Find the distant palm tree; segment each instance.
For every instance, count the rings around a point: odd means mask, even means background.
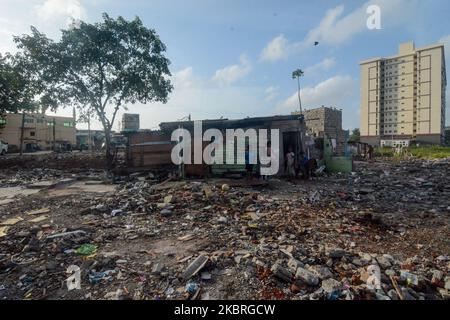
[[[302,114],[302,109],[300,93],[300,76],[301,78],[304,74],[304,72],[300,69],[296,69],[292,74],[292,78],[295,79],[296,77],[298,86],[298,92],[299,106],[300,114]]]

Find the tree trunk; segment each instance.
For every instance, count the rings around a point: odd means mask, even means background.
[[[297,77],[298,87],[298,92],[299,108],[300,114],[302,114],[301,96],[300,95],[300,84],[299,77]]]
[[[106,128],[105,129],[105,139],[106,159],[107,169],[110,170],[113,168],[113,154],[111,148],[111,130]]]

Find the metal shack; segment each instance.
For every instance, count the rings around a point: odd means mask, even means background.
[[[192,137],[194,137],[194,121],[178,121],[174,122],[165,122],[160,124],[160,130],[156,131],[146,130],[122,133],[128,137],[127,152],[127,166],[130,171],[161,169],[179,170],[189,176],[205,176],[209,174],[220,175],[227,173],[240,173],[245,171],[245,165],[239,164],[216,164],[209,166],[202,164],[187,164],[180,168],[172,163],[171,158],[171,152],[173,147],[177,142],[171,140],[171,135],[174,130],[181,128],[186,129],[190,132]],[[213,128],[221,131],[224,139],[224,152],[226,152],[226,144],[231,142],[226,141],[226,129],[255,129],[258,134],[260,129],[267,129],[267,136],[270,141],[270,130],[279,129],[279,174],[285,173],[284,162],[284,155],[287,151],[289,147],[292,147],[295,154],[299,156],[301,152],[305,150],[304,139],[306,130],[304,118],[298,115],[287,115],[282,116],[257,117],[232,120],[226,119],[202,120],[202,134],[207,130]],[[204,141],[203,148],[211,142]],[[245,151],[235,149],[235,153]]]

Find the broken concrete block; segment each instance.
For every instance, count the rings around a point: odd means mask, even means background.
[[[443,287],[447,290],[450,290],[450,277],[447,277],[445,281],[445,286]]]
[[[319,265],[314,265],[309,268],[310,271],[322,280],[324,280],[333,277],[333,275],[329,268]]]
[[[372,256],[370,254],[366,253],[364,253],[360,252],[359,255],[363,263],[368,264],[372,262]]]
[[[288,262],[288,268],[294,273],[296,272],[298,267],[303,267],[304,265],[303,263],[294,258],[291,258]]]
[[[85,235],[86,233],[85,231],[81,230],[77,230],[73,231],[61,233],[54,234],[47,236],[47,239],[52,239],[57,238],[66,237],[74,235]]]
[[[341,258],[346,255],[346,251],[340,248],[332,248],[327,250],[327,256],[334,259],[338,259]]]
[[[158,263],[154,264],[152,268],[152,272],[150,272],[154,275],[160,275],[164,268],[164,265],[161,263]]]
[[[214,195],[214,193],[209,186],[205,186],[203,189],[203,191],[205,195],[206,198],[209,199]]]
[[[171,195],[167,195],[169,196],[165,196],[163,201],[164,201],[165,204],[168,204],[172,202],[173,198],[173,196]]]
[[[173,211],[169,209],[164,209],[162,210],[161,210],[160,214],[162,215],[160,216],[168,217],[172,215],[173,213]]]
[[[289,283],[293,281],[294,275],[291,271],[286,268],[282,267],[279,263],[275,263],[271,268],[271,270],[275,277],[283,281]]]
[[[431,283],[436,286],[441,287],[442,287],[444,283],[443,282],[444,273],[442,271],[438,270],[433,270],[432,272],[432,276]]]
[[[325,292],[330,293],[337,291],[342,289],[342,283],[332,278],[330,278],[323,281],[322,282],[322,288]]]
[[[211,280],[212,278],[212,277],[211,273],[207,272],[202,272],[201,275],[201,279],[204,280]]]
[[[383,255],[376,258],[378,259],[376,259],[381,268],[386,269],[390,268],[392,265],[394,261],[394,259],[392,256],[385,254]]]
[[[400,270],[400,278],[405,281],[407,281],[408,284],[412,285],[417,286],[419,281],[417,275],[413,274],[406,270]]]
[[[300,280],[305,283],[311,286],[315,286],[319,284],[319,278],[313,273],[301,267],[298,267],[295,275],[296,279]]]
[[[443,300],[450,300],[450,291],[445,289],[440,288],[438,291],[441,296]]]
[[[187,280],[198,273],[206,264],[209,258],[205,256],[201,255],[200,255],[190,264],[189,265],[182,275],[183,280]]]
[[[6,236],[7,234],[8,227],[4,226],[6,227],[0,227],[0,238]]]
[[[390,299],[393,300],[399,300],[398,296],[395,290],[394,289],[390,289],[392,290],[389,290],[387,294]]]

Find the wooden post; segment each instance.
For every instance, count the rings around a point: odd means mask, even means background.
[[[20,156],[24,155],[23,154],[23,148],[24,132],[25,117],[25,113],[23,113],[22,116],[21,134],[20,141]]]

